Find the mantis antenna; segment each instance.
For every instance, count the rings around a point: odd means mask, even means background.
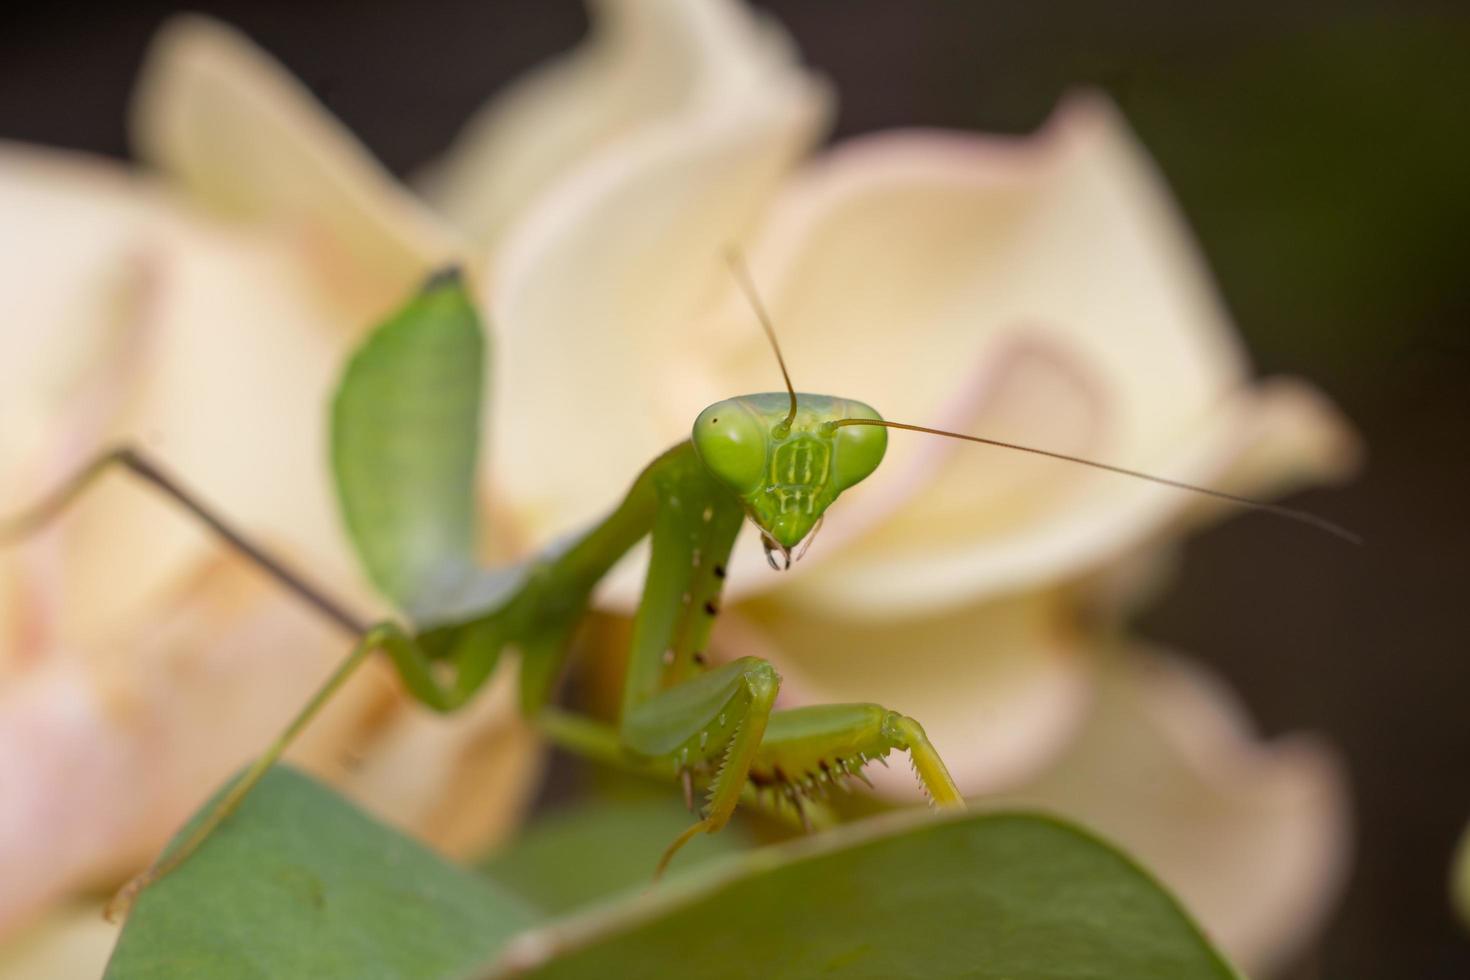
[[[763,329],[771,345],[779,365],[790,399],[789,412],[782,425],[788,431],[795,420],[798,408],[798,400],[770,318],[761,301],[741,252],[731,245],[726,252],[726,259]]]
[[[988,438],[893,421],[859,418],[846,418],[827,423],[831,429],[852,425],[868,425],[912,431],[967,441],[1000,448],[1029,453],[1078,464],[1224,500],[1240,506],[1311,526],[1355,545],[1363,544],[1362,537],[1337,524],[1310,512],[1268,503],[1210,488],[1191,484],[1111,464],[1058,452]]]
[[[826,423],[822,428],[829,433],[844,425],[868,425],[919,432],[1053,458],[1223,500],[1250,509],[1311,526],[1355,545],[1363,544],[1361,536],[1331,521],[1309,512],[1256,500],[1214,489],[1167,478],[1103,462],[1049,450],[988,438],[893,421],[862,418],[847,418]],[[726,249],[726,259],[768,338],[781,370],[790,399],[790,409],[782,425],[789,430],[797,412],[797,398],[772,323],[761,301],[740,251],[733,245]]]

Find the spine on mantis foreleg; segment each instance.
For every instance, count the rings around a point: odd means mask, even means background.
[[[935,805],[943,807],[964,805],[964,801],[947,768],[920,725],[915,719],[900,715],[894,715],[891,722],[896,744],[909,752],[916,774]]]
[[[825,794],[830,787],[840,787],[850,779],[867,782],[862,770],[870,761],[881,761],[892,751],[908,751],[917,779],[936,806],[962,806],[964,801],[938,754],[916,720],[876,704],[837,704],[808,706],[775,713],[749,773],[752,784],[783,799],[800,810],[804,800]]]
[[[666,505],[668,487],[689,485],[688,463],[693,453],[687,443],[676,447],[647,467],[614,513],[566,547],[533,566],[520,584],[497,608],[471,621],[432,629],[416,636],[389,622],[369,628],[345,612],[336,615],[350,630],[363,634],[356,648],[280,736],[209,811],[187,840],[127,885],[110,904],[111,915],[123,914],[142,889],[182,863],[234,810],[331,694],[376,649],[389,655],[409,692],[428,708],[443,712],[456,710],[484,684],[508,642],[519,646],[530,667],[523,671],[523,699],[534,712],[546,699],[563,656],[567,637],[585,609],[592,588],[633,544],[650,532],[659,507]],[[244,538],[130,451],[109,455],[87,470],[58,498],[64,503],[110,462],[122,462],[172,493],[254,560],[300,592],[299,578],[247,543]],[[43,520],[60,506],[49,501],[20,527]],[[451,668],[445,673],[435,669],[445,663]],[[318,593],[306,590],[309,599]]]

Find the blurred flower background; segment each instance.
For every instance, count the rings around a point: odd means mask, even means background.
[[[260,44],[200,20],[165,23],[167,4],[33,12],[0,41],[0,138],[0,163],[1,510],[8,511],[118,432],[135,435],[231,513],[359,604],[369,602],[338,533],[322,462],[322,400],[353,337],[427,268],[449,257],[471,263],[494,330],[488,548],[511,554],[594,515],[709,399],[773,384],[771,360],[712,254],[738,236],[775,313],[800,387],[862,396],[893,417],[1008,436],[1261,495],[1351,473],[1359,434],[1372,459],[1361,483],[1298,500],[1364,533],[1358,551],[1276,521],[1240,516],[1183,540],[1218,508],[1038,460],[895,439],[893,458],[785,580],[749,565],[737,573],[720,652],[771,655],[792,701],[880,699],[923,719],[968,793],[1062,807],[1124,842],[1176,888],[1241,964],[1266,977],[1464,976],[1470,960],[1446,902],[1449,854],[1470,807],[1466,643],[1448,612],[1465,577],[1466,285],[1458,242],[1470,212],[1462,96],[1470,82],[1470,19],[1400,5],[1246,4],[1208,13],[1159,4],[1130,8],[768,3],[779,28],[731,4],[607,3],[599,35],[569,61],[550,61],[587,31],[577,3],[374,5],[200,4]],[[0,949],[31,958],[110,939],[85,897],[146,856],[207,790],[273,730],[340,649],[341,641],[142,492],[113,483],[63,526],[0,560]],[[390,818],[461,854],[510,830],[537,786],[538,752],[494,691],[465,719],[429,720],[367,677],[310,738],[299,757]],[[582,462],[564,471],[544,465],[536,443],[556,438]],[[623,576],[606,601],[626,604],[637,576]],[[58,152],[56,148],[134,158],[141,167]]]

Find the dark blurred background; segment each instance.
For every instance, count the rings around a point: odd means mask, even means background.
[[[1358,851],[1349,889],[1323,941],[1293,972],[1294,978],[1470,978],[1470,942],[1446,906],[1447,863],[1470,812],[1470,643],[1456,605],[1470,600],[1470,216],[1470,12],[1463,3],[1348,2],[918,3],[764,2],[792,31],[809,62],[834,80],[841,97],[838,136],[894,126],[928,125],[1021,133],[1036,126],[1068,87],[1089,83],[1110,91],[1161,166],[1199,237],[1261,371],[1303,374],[1328,391],[1360,428],[1370,449],[1369,470],[1349,489],[1304,494],[1297,502],[1363,532],[1369,545],[1357,551],[1265,521],[1236,520],[1199,536],[1189,545],[1181,579],[1140,624],[1141,631],[1205,659],[1232,682],[1268,734],[1311,728],[1326,734],[1347,757],[1354,786]],[[574,0],[315,2],[229,0],[191,4],[241,27],[291,69],[393,170],[404,174],[439,153],[468,114],[510,77],[577,40],[587,25]],[[0,136],[126,156],[125,105],[150,36],[175,3],[40,4],[9,14],[0,41]]]

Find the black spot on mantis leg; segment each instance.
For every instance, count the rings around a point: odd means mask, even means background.
[[[680,444],[650,463],[612,514],[566,547],[555,548],[526,564],[476,612],[456,612],[421,633],[389,622],[373,627],[237,533],[153,465],[128,449],[99,462],[48,506],[58,510],[108,461],[119,463],[178,501],[253,561],[360,640],[352,653],[252,767],[203,818],[186,842],[120,893],[121,904],[186,858],[226,818],[347,676],[375,650],[387,653],[411,696],[435,711],[453,711],[486,683],[506,645],[521,654],[522,707],[548,734],[597,758],[668,778],[670,763],[692,798],[695,780],[712,776],[702,818],[666,851],[660,868],[693,833],[718,831],[754,784],[775,784],[810,827],[811,796],[831,780],[828,761],[907,748],[932,796],[957,802],[958,795],[915,723],[871,705],[856,713],[773,712],[779,678],[771,664],[752,658],[709,669],[703,661],[734,538],[747,515],[761,528],[763,540],[789,567],[793,548],[809,538],[827,505],[877,467],[887,438],[882,430],[827,433],[820,427],[871,409],[846,399],[797,395],[788,379],[780,411],[760,394],[728,403],[733,416],[714,419],[725,442],[753,437],[731,458],[713,442]],[[584,611],[591,591],[628,549],[647,535],[653,538],[652,556],[634,627],[621,726],[615,733],[547,708],[572,630]],[[356,407],[379,409],[382,380],[396,362],[384,352],[414,348],[418,319],[392,319],[348,367],[363,386],[337,398],[334,420],[357,424]],[[387,477],[372,443],[365,464],[337,470],[368,500]],[[462,297],[449,333],[438,333],[430,316],[425,336],[463,340],[480,328]],[[389,588],[390,597],[447,617],[444,604],[420,606],[410,592]],[[778,472],[785,484],[746,486],[746,475]],[[785,466],[768,467],[767,449],[789,442]],[[415,438],[415,413],[392,424]],[[456,285],[441,277],[427,291],[438,295]],[[368,434],[382,431],[377,418]]]
[[[653,526],[656,555],[662,542],[679,541],[682,557],[672,553],[659,567],[671,571],[667,579],[658,579],[652,566],[639,616],[646,628],[643,643],[655,643],[651,691],[679,692],[690,683],[662,672],[682,664],[704,668],[704,651],[723,579],[725,557],[744,516],[737,503],[720,500],[707,521],[696,511],[700,535],[657,534],[659,509],[651,475],[690,470],[696,459],[687,442],[653,463],[616,512],[573,545],[536,565],[520,587],[482,617],[416,634],[390,623],[373,627],[245,537],[152,462],[129,448],[102,456],[35,510],[0,528],[22,534],[53,516],[110,465],[119,465],[173,497],[241,553],[359,639],[359,643],[291,723],[203,819],[185,843],[128,884],[111,905],[123,912],[138,892],[183,862],[234,810],[257,781],[351,673],[375,651],[387,652],[410,694],[436,711],[452,711],[468,700],[490,675],[502,646],[515,642],[526,659],[559,658],[570,624],[578,618],[591,589],[618,558]],[[788,781],[779,760],[795,753],[790,738],[764,738],[777,680],[767,663],[753,662],[740,666],[744,706],[712,702],[707,709],[684,715],[695,726],[672,760],[692,799],[696,783],[718,759],[709,805],[691,832],[719,830],[740,799],[754,799],[753,786],[767,785],[790,803],[803,825],[811,826],[810,786]],[[623,733],[592,731],[563,717],[542,730],[571,736],[558,744],[595,745],[588,754],[645,773],[660,751],[644,757]],[[536,716],[550,688],[540,679],[524,695],[528,713]],[[703,574],[691,575],[696,551],[711,560],[697,563]],[[550,672],[523,669],[521,678],[551,676]],[[693,615],[687,592],[707,615]],[[845,752],[852,733],[835,736]],[[682,723],[678,711],[658,723]],[[662,663],[668,650],[675,651],[675,665]],[[638,683],[631,669],[625,684],[634,689]],[[719,668],[698,674],[719,680]],[[775,762],[774,778],[766,776],[768,762]],[[790,771],[805,772],[812,764],[804,762]],[[824,745],[810,743],[814,751],[826,753]]]

